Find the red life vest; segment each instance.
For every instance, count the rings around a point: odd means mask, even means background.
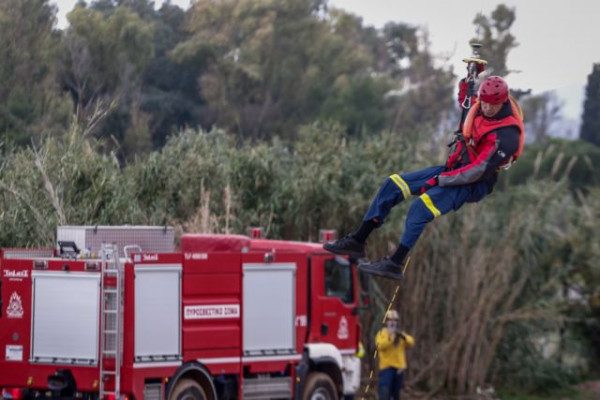
[[[514,163],[521,154],[523,150],[525,138],[525,133],[522,109],[511,95],[509,98],[511,106],[512,115],[499,119],[489,119],[484,117],[479,113],[480,107],[480,102],[476,101],[472,106],[468,113],[463,126],[463,134],[471,159],[474,160],[477,155],[475,148],[477,144],[481,139],[486,134],[503,127],[514,126],[518,127],[519,131],[519,145],[517,150],[508,162],[502,166],[507,167]]]

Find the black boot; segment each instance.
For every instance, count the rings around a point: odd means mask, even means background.
[[[344,237],[333,242],[325,243],[323,246],[324,249],[335,254],[342,255],[347,255],[354,258],[361,258],[365,257],[365,244],[358,241],[351,235],[348,235]]]
[[[397,249],[394,254],[390,257],[391,261],[399,265],[403,265],[407,255],[410,250],[411,249],[407,247],[400,243]]]
[[[388,278],[399,280],[402,279],[403,275],[401,268],[401,265],[394,262],[389,258],[384,258],[378,261],[370,262],[367,261],[359,263],[358,267],[360,271],[371,274],[382,276]]]

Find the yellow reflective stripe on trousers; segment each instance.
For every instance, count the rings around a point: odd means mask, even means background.
[[[420,197],[424,203],[427,208],[431,211],[434,217],[437,217],[441,215],[441,212],[436,208],[431,199],[427,193],[423,193]]]
[[[406,198],[407,200],[410,195],[410,189],[406,182],[397,174],[394,174],[389,177],[396,183],[396,184],[401,190],[405,200]]]

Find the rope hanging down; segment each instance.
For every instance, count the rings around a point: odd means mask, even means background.
[[[366,400],[366,394],[370,391],[373,378],[374,374],[375,365],[377,360],[378,351],[376,346],[373,353],[370,374],[369,372],[369,377],[367,385],[364,390],[362,395],[361,400]],[[392,297],[383,316],[381,324],[385,324],[385,317],[390,309],[394,306],[400,286],[400,283],[398,283],[395,289]],[[404,276],[410,262],[410,257],[408,257],[406,261],[402,272],[403,276]]]

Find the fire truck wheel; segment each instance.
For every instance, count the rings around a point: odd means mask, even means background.
[[[194,380],[190,379],[182,379],[177,383],[168,399],[171,400],[208,400],[204,390],[199,383]]]
[[[332,380],[326,373],[314,372],[309,375],[307,379],[303,396],[303,400],[338,400],[338,396],[335,385]]]

